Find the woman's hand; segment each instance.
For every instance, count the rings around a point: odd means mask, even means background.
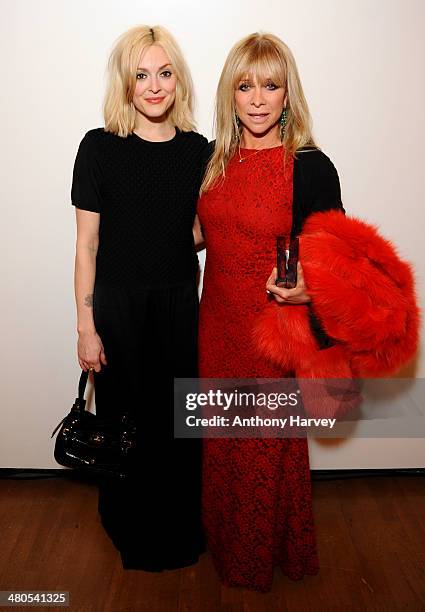
[[[194,221],[193,227],[193,231],[194,241],[195,247],[198,247],[204,243],[204,238],[202,232],[202,228],[199,219],[198,215],[196,214]]]
[[[102,342],[96,331],[91,332],[80,332],[77,345],[78,360],[81,368],[85,371],[92,368],[98,373],[101,369],[101,364],[107,365],[107,363]]]
[[[307,292],[302,267],[300,262],[297,263],[297,284],[295,288],[289,289],[278,287],[275,283],[277,276],[277,267],[273,268],[272,272],[267,282],[266,287],[267,292],[272,295],[277,302],[282,303],[295,305],[309,303],[311,299]]]

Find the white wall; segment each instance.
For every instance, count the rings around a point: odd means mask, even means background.
[[[415,264],[421,301],[424,296],[424,185],[422,167],[425,115],[424,111],[425,3],[421,0],[262,0],[217,0],[210,4],[193,0],[152,2],[103,0],[1,0],[1,108],[2,126],[1,167],[2,242],[1,397],[0,467],[55,468],[50,433],[75,398],[78,367],[75,355],[76,332],[72,277],[75,235],[74,209],[70,204],[71,171],[78,144],[86,130],[102,125],[101,108],[106,60],[113,42],[120,33],[137,23],[161,24],[169,28],[180,42],[193,73],[198,99],[197,119],[200,131],[211,138],[213,100],[218,77],[228,50],[237,39],[258,29],[271,31],[283,38],[294,51],[312,113],[317,140],[338,167],[346,210],[378,224],[385,235],[397,242],[401,254]],[[425,454],[423,440],[353,440],[337,444],[311,443],[312,468],[425,466]],[[407,375],[424,376],[425,362],[421,357]]]

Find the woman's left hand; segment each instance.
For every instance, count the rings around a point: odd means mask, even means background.
[[[266,284],[266,291],[273,296],[278,303],[293,304],[295,305],[309,303],[311,299],[307,292],[302,267],[300,262],[297,263],[297,283],[296,287],[292,289],[288,289],[276,286],[275,282],[277,277],[277,267],[273,268],[272,272]]]

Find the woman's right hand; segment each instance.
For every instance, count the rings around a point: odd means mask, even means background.
[[[107,363],[103,345],[101,339],[95,330],[91,332],[79,332],[77,347],[78,360],[81,368],[85,371],[92,368],[95,372],[99,372],[101,369],[101,364],[107,365]]]

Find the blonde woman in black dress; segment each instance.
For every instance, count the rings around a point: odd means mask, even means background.
[[[188,69],[176,42],[163,27],[138,26],[123,34],[114,47],[109,61],[109,81],[104,108],[105,126],[87,132],[80,144],[74,168],[71,203],[76,207],[77,237],[75,268],[75,287],[78,327],[78,360],[82,370],[93,369],[97,414],[119,418],[123,408],[133,409],[138,424],[138,453],[131,478],[126,483],[100,482],[98,508],[103,526],[120,552],[124,568],[158,571],[186,566],[196,562],[204,547],[200,515],[200,483],[201,441],[173,438],[173,377],[197,377],[197,333],[198,299],[196,283],[198,264],[192,231],[206,139],[195,132],[192,116],[192,85]]]

